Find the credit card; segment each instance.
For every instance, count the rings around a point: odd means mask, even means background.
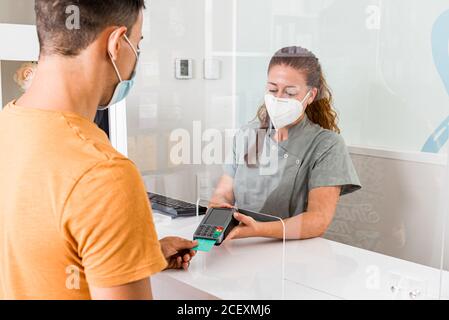
[[[203,239],[199,238],[201,239],[196,239],[198,242],[198,246],[197,246],[191,250],[198,251],[209,252],[214,246],[216,242],[216,240],[207,239]]]

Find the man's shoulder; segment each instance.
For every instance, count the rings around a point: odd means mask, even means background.
[[[85,159],[90,162],[98,162],[110,160],[117,161],[129,161],[129,159],[114,148],[111,143],[107,134],[94,123],[78,117],[69,115],[64,115],[65,118],[70,129],[70,134],[66,138],[72,141],[74,144],[66,143],[66,141],[62,141],[66,148],[71,148],[73,152],[77,153],[80,157]]]
[[[135,188],[142,183],[140,172],[136,165],[129,159],[125,157],[120,156],[104,159],[93,163],[82,172],[80,174],[77,182],[75,186],[80,184],[84,186],[83,189],[91,189],[85,185],[95,185],[109,188],[110,192],[121,192],[120,190],[131,188]]]
[[[134,162],[114,148],[105,132],[93,123],[92,124],[75,117],[65,116],[70,129],[70,133],[66,133],[63,140],[57,142],[60,150],[58,158],[63,162],[63,166],[68,170],[72,172],[71,178],[75,185],[81,181],[91,181],[96,180],[101,181],[105,184],[116,181],[118,184],[122,183],[135,183],[140,176],[140,174]]]

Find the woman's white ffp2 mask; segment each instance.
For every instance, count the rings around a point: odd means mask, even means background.
[[[265,104],[272,123],[276,130],[283,128],[295,122],[304,114],[306,106],[305,107],[304,103],[310,95],[311,91],[310,90],[302,101],[296,99],[292,99],[278,98],[270,94],[265,94]]]

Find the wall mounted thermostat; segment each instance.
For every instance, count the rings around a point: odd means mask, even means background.
[[[235,209],[223,208],[211,208],[207,210],[207,211],[205,216],[195,232],[193,238],[196,240],[202,240],[211,241],[217,246],[221,244],[234,227],[236,227],[239,223],[233,216],[236,211]]]
[[[175,64],[175,68],[176,78],[179,79],[192,79],[193,77],[193,60],[191,59],[176,59]]]

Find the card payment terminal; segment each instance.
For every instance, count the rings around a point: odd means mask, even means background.
[[[218,246],[223,242],[232,229],[238,225],[239,223],[233,216],[236,210],[232,208],[209,208],[207,211],[205,216],[200,224],[194,234],[194,240],[200,239],[212,241],[215,241],[215,245]]]

